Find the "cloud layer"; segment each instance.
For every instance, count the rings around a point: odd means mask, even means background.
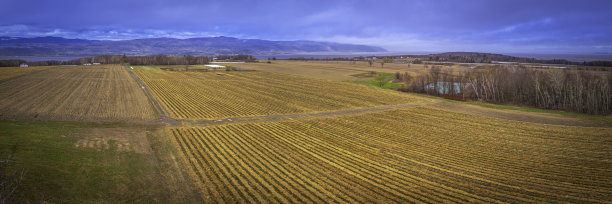
[[[457,1],[445,0],[423,0],[405,1],[397,0],[379,1],[359,0],[355,1],[293,0],[277,0],[192,1],[188,0],[169,1],[153,0],[149,1],[119,0],[94,1],[64,0],[48,1],[44,0],[5,0],[0,3],[0,12],[4,14],[0,22],[0,35],[28,37],[39,36],[54,36],[106,40],[113,40],[158,37],[186,38],[224,35],[242,38],[256,38],[274,40],[321,40],[382,46],[393,51],[483,51],[488,52],[577,53],[612,52],[612,1],[553,1],[549,0],[535,1],[520,0],[504,1],[472,0]]]

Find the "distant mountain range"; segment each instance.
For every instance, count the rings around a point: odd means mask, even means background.
[[[184,39],[166,38],[154,38],[114,41],[104,41],[80,39],[69,39],[58,37],[39,37],[31,38],[9,37],[0,37],[0,56],[90,56],[112,54],[141,55],[192,55],[196,56],[209,55],[232,54],[249,54],[253,55],[270,54],[280,54],[326,52],[383,52],[387,50],[373,46],[311,41],[274,41],[254,39],[241,39],[230,37],[209,37]]]

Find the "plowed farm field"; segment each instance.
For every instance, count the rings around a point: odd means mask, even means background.
[[[140,78],[175,119],[219,119],[235,117],[277,115],[299,113],[314,113],[323,111],[344,110],[356,108],[421,102],[423,99],[391,91],[378,90],[358,85],[270,72],[251,71],[239,72],[180,72],[135,70],[136,75]]]
[[[329,202],[352,203],[410,203],[493,203],[500,202],[591,203],[612,202],[612,128],[573,127],[522,122],[457,113],[428,107],[409,108],[331,118],[265,123],[237,124],[202,127],[185,127],[167,128],[167,133],[181,152],[183,160],[190,168],[191,175],[197,182],[204,199],[210,202],[229,203],[325,203]]]
[[[142,89],[121,65],[100,65],[98,66],[76,67],[50,67],[38,72],[34,72],[15,78],[9,79],[0,83],[0,118],[7,119],[46,120],[69,121],[107,121],[112,120],[133,121],[153,120],[157,117]]]
[[[22,75],[37,71],[48,69],[50,67],[24,67],[26,68],[20,67],[0,67],[0,80],[4,80],[8,79]]]

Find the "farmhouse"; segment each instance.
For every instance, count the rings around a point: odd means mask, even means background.
[[[29,67],[29,65],[25,64],[21,63],[23,64],[20,64],[20,67]]]

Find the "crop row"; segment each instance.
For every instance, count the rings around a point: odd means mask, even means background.
[[[0,84],[0,106],[0,114],[1,118],[22,119],[51,120],[86,121],[109,120],[151,120],[155,118],[154,112],[143,91],[131,77],[124,68],[118,65],[103,65],[87,67],[54,67],[8,80]]]
[[[419,101],[419,99],[403,94],[386,91],[375,90],[357,85],[308,78],[275,73],[259,72],[230,72],[226,74],[210,73],[188,73],[153,71],[134,71],[154,93],[175,119],[213,119],[252,116],[275,115],[298,113],[307,113],[396,104],[411,103]]]
[[[43,70],[49,68],[47,67],[29,67],[25,68],[19,67],[0,67],[0,80],[2,80],[7,79],[26,74],[37,71]]]
[[[453,113],[431,108],[411,108],[343,117],[267,123],[225,125],[201,128],[197,127],[169,128],[168,133],[175,141],[206,199],[219,202],[290,202],[309,203],[332,202],[437,202],[610,202],[612,198],[612,170],[606,167],[612,166],[612,136],[609,128],[589,128],[534,124]]]

